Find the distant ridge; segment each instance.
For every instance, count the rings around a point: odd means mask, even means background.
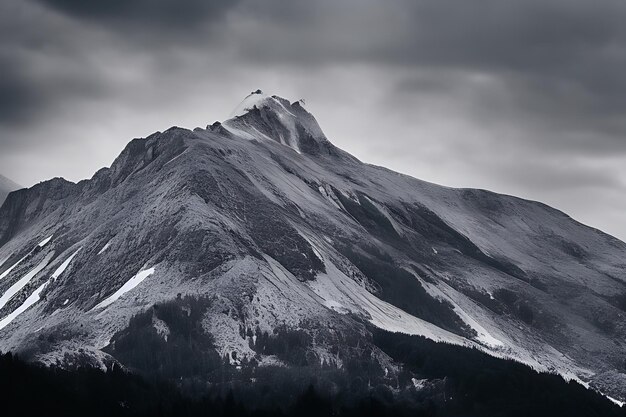
[[[13,191],[23,188],[23,187],[6,177],[0,174],[0,206],[4,202],[8,194]]]

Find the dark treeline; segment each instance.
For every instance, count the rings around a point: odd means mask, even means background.
[[[512,360],[498,359],[477,350],[448,344],[435,343],[422,337],[392,333],[373,329],[374,343],[396,361],[405,364],[405,370],[399,375],[400,383],[414,375],[430,379],[444,379],[445,402],[443,415],[488,416],[626,416],[626,409],[622,409],[597,392],[590,390],[575,382],[567,382],[558,375],[537,372],[526,366]]]
[[[312,384],[296,395],[295,400],[288,404],[275,403],[264,407],[249,407],[245,400],[245,391],[234,388],[227,391],[225,395],[217,395],[212,389],[202,398],[185,397],[173,384],[148,381],[136,375],[124,372],[118,367],[106,372],[96,369],[84,368],[70,371],[29,364],[10,354],[0,355],[0,383],[2,416],[13,417],[48,416],[94,417],[159,416],[185,417],[206,416],[224,417],[317,416],[423,416],[432,415],[429,410],[417,410],[387,403],[386,399],[375,392],[352,405],[344,405],[326,396],[320,395]],[[260,390],[269,388],[265,386]]]
[[[328,366],[259,367],[252,375],[248,369],[234,370],[226,382],[206,384],[201,392],[197,385],[191,394],[174,378],[168,380],[128,373],[117,367],[106,371],[90,368],[81,368],[69,371],[29,364],[10,354],[0,355],[0,415],[5,416],[230,416],[341,416],[352,417],[395,416],[486,416],[626,416],[626,412],[600,395],[575,383],[567,383],[558,376],[538,373],[516,362],[494,358],[479,351],[433,342],[420,337],[395,334],[372,329],[374,343],[397,362],[407,365],[387,379],[358,364],[348,364],[341,370]],[[161,317],[175,320],[178,313],[174,310],[159,313]],[[195,331],[193,326],[188,329],[191,336]]]

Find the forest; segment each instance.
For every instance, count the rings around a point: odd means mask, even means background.
[[[67,370],[28,363],[11,353],[0,355],[0,386],[2,415],[11,416],[298,416],[541,416],[626,416],[626,412],[599,394],[573,382],[566,382],[559,376],[539,373],[514,361],[498,359],[475,350],[433,342],[421,337],[398,334],[372,329],[374,343],[397,362],[404,364],[393,384],[386,383],[365,364],[353,364],[342,370],[310,365],[258,368],[254,379],[235,377],[237,370],[229,370],[224,381],[200,386],[194,384],[193,389],[176,383],[176,379],[140,371],[131,372],[120,366],[113,366],[106,371],[88,367]],[[290,340],[284,344],[273,342],[274,346],[292,346],[294,335],[284,334]],[[197,344],[198,340],[191,328],[188,334],[190,343]],[[219,368],[229,369],[230,365],[224,360]],[[209,368],[200,367],[192,370],[200,372]],[[171,376],[172,368],[167,368],[165,374]],[[186,360],[193,362],[193,355]],[[164,317],[173,311],[162,313]]]

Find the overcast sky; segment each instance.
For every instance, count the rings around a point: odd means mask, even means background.
[[[484,188],[546,202],[582,221],[626,240],[626,2],[622,0],[376,0],[184,0],[107,0],[1,0],[0,5],[0,173],[26,186],[58,175],[74,181],[90,177],[99,167],[108,166],[129,140],[175,125],[191,128],[224,119],[245,95],[256,88],[294,100],[304,98],[332,142],[365,161],[384,166],[433,182],[451,186]]]

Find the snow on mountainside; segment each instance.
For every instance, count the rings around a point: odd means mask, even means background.
[[[192,131],[175,127],[129,143],[110,168],[101,169],[91,179],[74,184],[58,178],[11,194],[0,210],[0,350],[16,350],[33,359],[48,363],[86,356],[96,364],[117,357],[119,331],[132,331],[128,319],[157,305],[189,295],[207,300],[200,325],[214,337],[216,349],[235,366],[247,364],[289,363],[260,349],[258,339],[285,329],[304,331],[309,337],[307,360],[338,366],[370,345],[372,359],[385,369],[394,369],[388,357],[373,345],[366,323],[389,330],[422,335],[433,340],[479,348],[496,356],[513,358],[533,367],[583,381],[617,398],[626,398],[623,350],[626,333],[626,244],[543,204],[485,191],[443,187],[363,163],[330,143],[311,114],[301,104],[257,91],[246,98],[227,121]],[[154,331],[167,342],[168,325],[153,316]]]
[[[23,188],[17,184],[9,179],[1,175],[0,176],[0,204],[2,204],[6,198],[6,197],[9,193],[18,189]]]

